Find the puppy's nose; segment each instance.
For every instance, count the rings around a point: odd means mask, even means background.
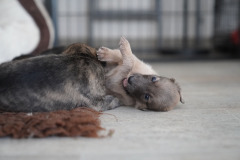
[[[132,84],[133,80],[133,77],[135,76],[130,76],[128,79],[128,83],[131,84]]]

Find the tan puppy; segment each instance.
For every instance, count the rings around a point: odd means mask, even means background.
[[[108,94],[114,95],[121,101],[123,105],[127,105],[134,106],[139,109],[144,110],[148,109],[150,110],[163,111],[167,111],[171,109],[177,105],[179,101],[183,102],[181,95],[181,90],[179,86],[175,81],[175,79],[158,76],[154,70],[148,65],[139,60],[132,52],[129,42],[123,37],[121,37],[119,45],[120,45],[119,51],[118,49],[113,50],[105,47],[101,47],[97,52],[98,60],[108,62],[105,68],[106,74],[106,87],[108,90]]]

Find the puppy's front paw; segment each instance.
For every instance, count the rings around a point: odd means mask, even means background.
[[[119,50],[120,48],[121,53],[127,54],[131,54],[132,53],[130,45],[128,41],[125,37],[122,36],[120,39],[119,46],[120,46]]]
[[[110,49],[105,47],[100,47],[97,52],[97,54],[98,60],[103,61],[110,61],[111,60],[109,55],[110,51]]]

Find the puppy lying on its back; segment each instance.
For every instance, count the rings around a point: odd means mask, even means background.
[[[111,96],[106,96],[104,68],[96,58],[96,51],[95,49],[82,44],[73,44],[66,49],[63,53],[58,55],[54,54],[27,58],[22,57],[15,61],[4,63],[0,65],[0,110],[6,111],[23,112],[54,111],[52,110],[72,109],[76,107],[90,107],[97,110],[105,110],[114,108],[119,106],[118,99]]]
[[[132,53],[129,42],[123,37],[120,40],[120,49],[112,50],[105,47],[101,47],[97,52],[99,60],[107,62],[107,66],[105,67],[106,73],[106,85],[109,94],[116,96],[121,101],[123,105],[127,105],[134,106],[139,109],[144,110],[148,109],[150,110],[163,111],[167,111],[171,109],[176,106],[179,101],[183,102],[181,95],[181,90],[179,86],[175,81],[175,79],[158,76],[154,70],[149,66],[141,61]]]

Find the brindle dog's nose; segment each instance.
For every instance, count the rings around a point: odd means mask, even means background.
[[[128,83],[131,84],[132,84],[133,80],[133,77],[135,76],[130,76],[128,79]]]

